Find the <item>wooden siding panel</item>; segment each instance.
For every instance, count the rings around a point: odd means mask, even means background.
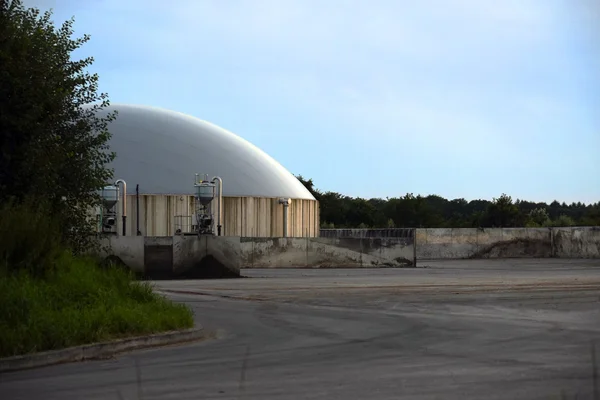
[[[223,208],[222,235],[230,236],[279,237],[283,236],[283,207],[276,198],[223,197]],[[175,233],[176,216],[193,216],[195,208],[194,196],[166,195],[139,195],[140,213],[139,228],[143,236],[171,236]],[[310,200],[292,199],[291,204],[288,209],[288,237],[314,237],[319,235],[319,207],[318,202]],[[127,235],[135,235],[137,222],[136,194],[129,194],[127,198]],[[122,232],[121,217],[121,210],[119,206],[118,223],[118,230]],[[218,207],[215,199],[212,205],[216,220]]]

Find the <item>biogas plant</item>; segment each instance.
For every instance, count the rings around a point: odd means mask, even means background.
[[[113,168],[117,181],[103,189],[104,208],[97,210],[98,231],[117,236],[139,236],[154,237],[200,235],[251,237],[315,237],[319,235],[319,204],[310,192],[284,167],[260,149],[237,135],[210,123],[182,113],[146,106],[117,104],[98,112],[101,117],[115,110],[119,113],[107,128],[112,135],[109,147],[118,154],[109,167]]]

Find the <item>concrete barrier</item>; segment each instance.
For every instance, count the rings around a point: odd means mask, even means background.
[[[600,227],[572,227],[570,228],[553,228],[553,256],[557,257],[572,258],[600,258]]]
[[[115,256],[132,270],[137,273],[143,273],[145,269],[144,256],[144,246],[145,238],[141,236],[121,236],[117,237],[107,237],[102,239],[100,245],[101,243],[102,250],[100,256],[108,257]]]
[[[155,237],[127,236],[117,236],[104,239],[105,251],[103,256],[117,258],[133,270],[154,279],[183,278],[218,278],[239,276],[240,268],[316,268],[397,267],[414,265],[414,261],[420,259],[513,258],[539,258],[552,257],[575,258],[600,258],[600,227],[575,227],[571,228],[463,228],[372,230],[327,230],[327,237],[313,238],[271,238],[195,236]]]
[[[124,264],[134,271],[152,279],[189,278],[215,278],[236,277],[240,276],[240,241],[239,237],[191,236],[145,237],[141,236],[113,236],[102,239],[102,247],[101,256]]]
[[[481,229],[461,228],[417,229],[416,238],[417,259],[455,259],[478,258],[539,258],[552,257],[575,258],[600,258],[600,227],[570,227],[568,228],[489,228]]]
[[[173,271],[176,276],[183,276],[191,278],[222,278],[239,276],[241,251],[240,237],[208,236],[175,236],[173,239]]]
[[[414,240],[410,238],[337,238],[333,237],[325,238],[251,238],[245,237],[241,239],[241,266],[247,268],[325,268],[390,267],[411,266],[414,260]]]

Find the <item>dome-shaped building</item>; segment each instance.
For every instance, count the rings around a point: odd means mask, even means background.
[[[210,123],[182,113],[146,106],[116,104],[99,112],[105,114],[114,110],[118,110],[118,117],[107,126],[111,134],[110,147],[117,155],[110,167],[114,168],[114,178],[127,181],[127,235],[135,235],[138,229],[143,236],[171,236],[179,229],[190,232],[194,213],[194,179],[196,173],[208,174],[209,178],[220,176],[223,182],[222,236],[282,237],[284,232],[284,207],[278,200],[282,198],[290,199],[287,218],[287,237],[319,236],[319,210],[318,203],[308,190],[284,167],[260,149],[237,135]]]

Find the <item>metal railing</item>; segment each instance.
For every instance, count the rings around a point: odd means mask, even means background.
[[[193,216],[189,215],[174,215],[174,232],[176,235],[180,234],[193,233],[195,230],[195,226],[193,223]]]
[[[413,238],[415,234],[415,228],[392,228],[370,229],[362,229],[358,228],[356,229],[320,229],[320,237],[337,238]]]

